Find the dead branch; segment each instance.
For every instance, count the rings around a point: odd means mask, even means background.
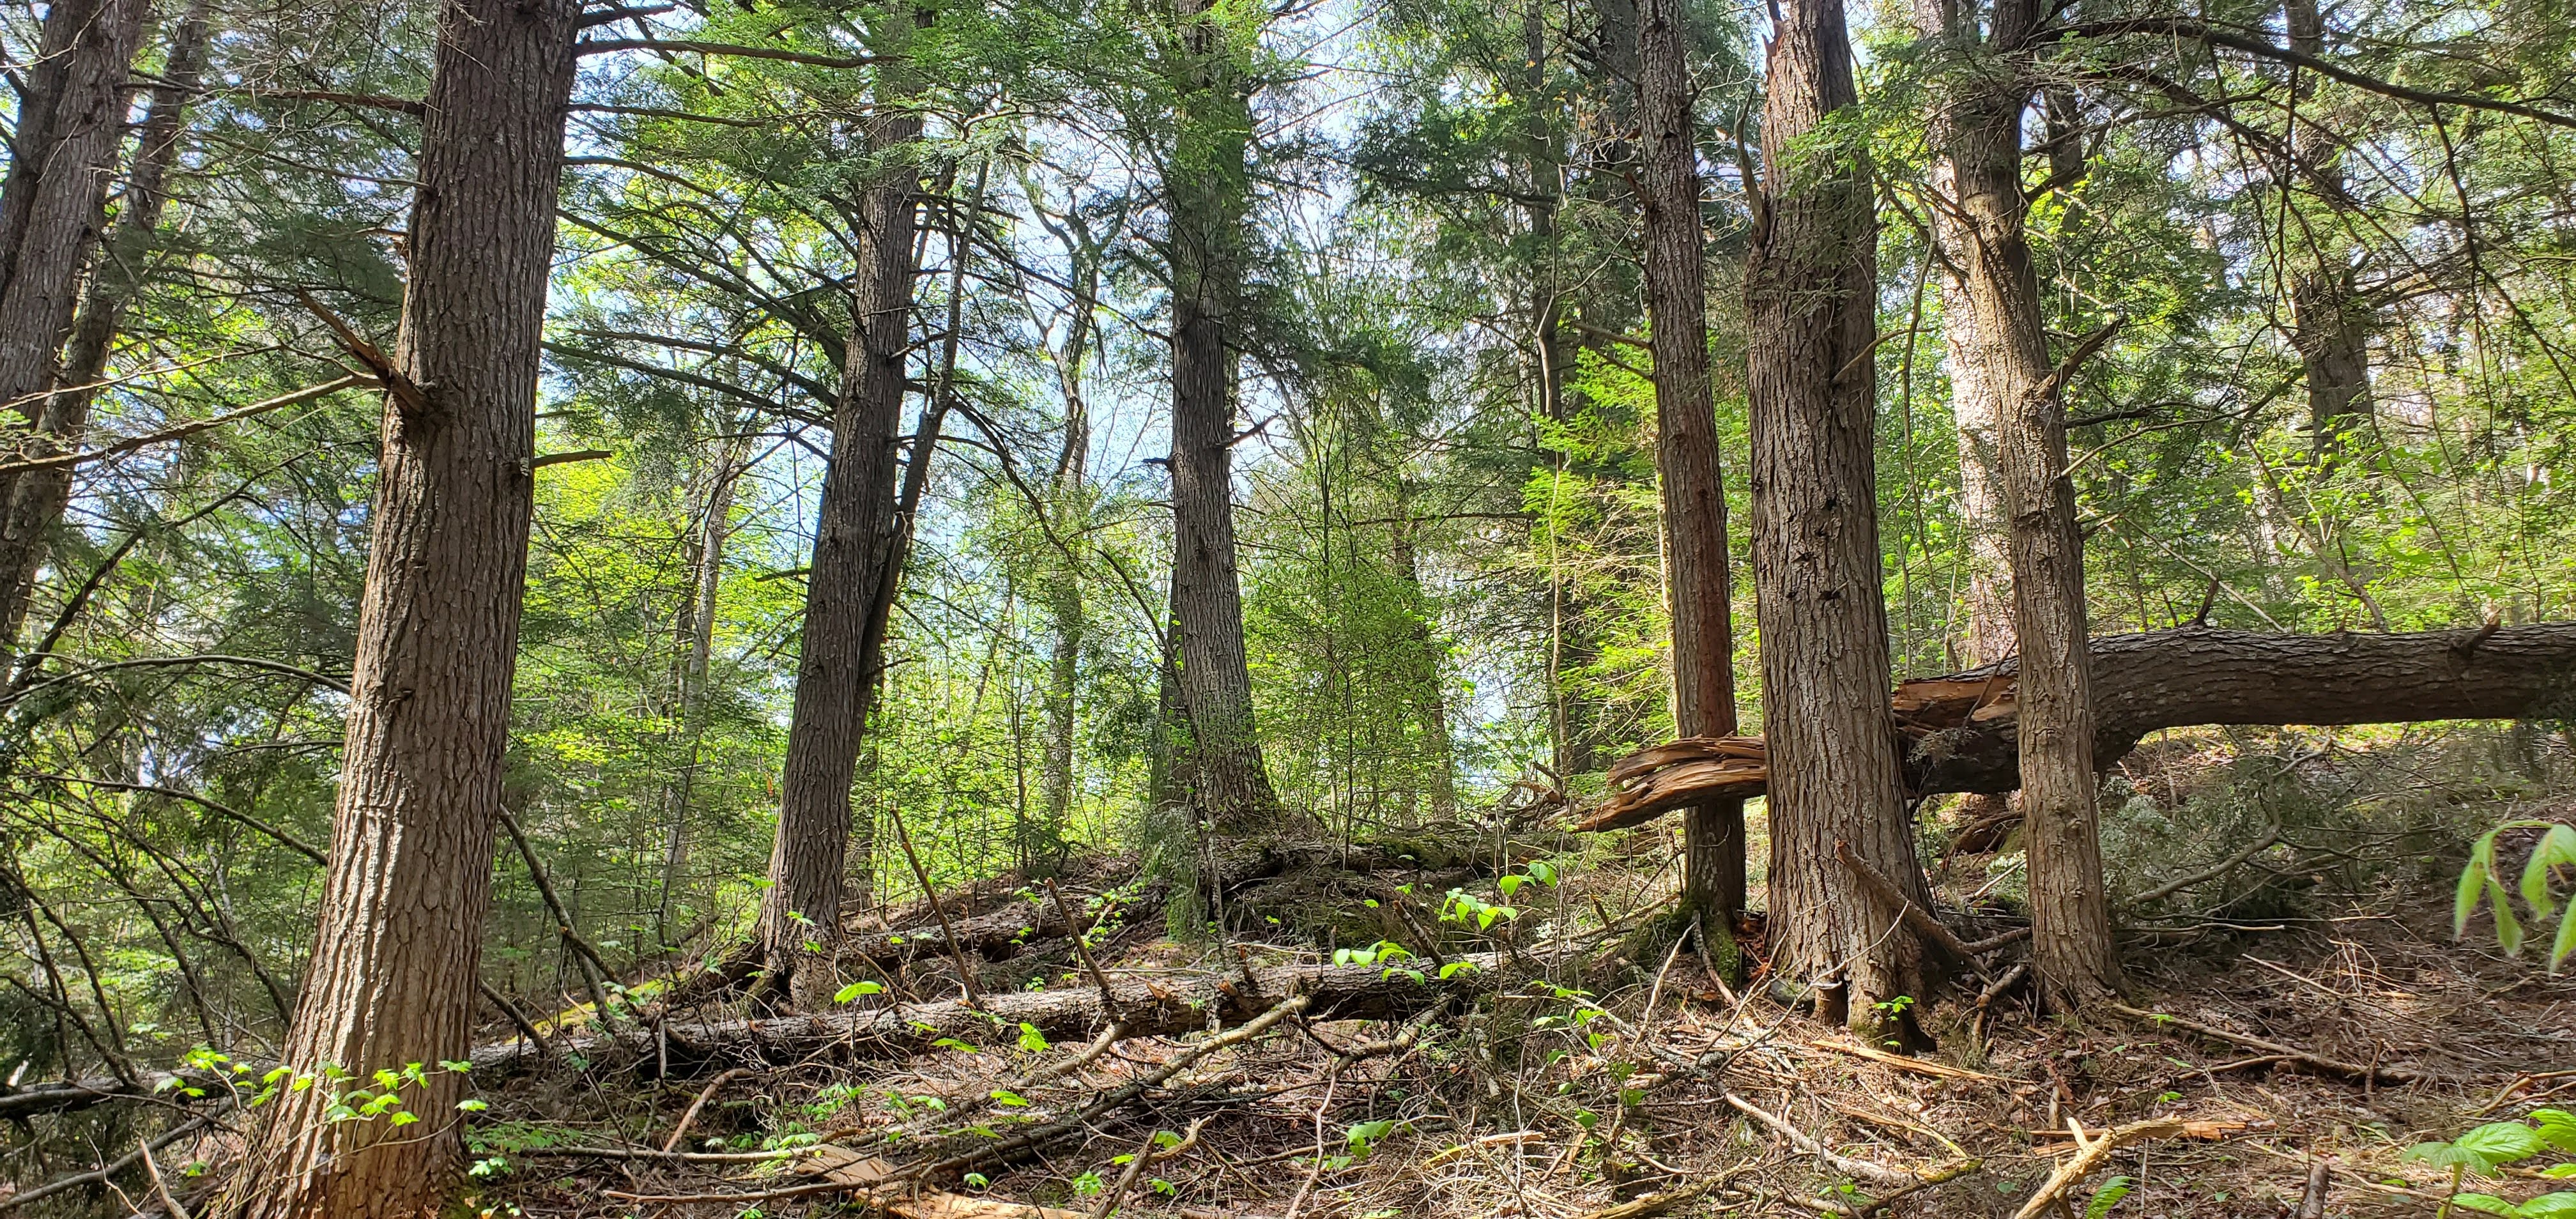
[[[2261,1038],[2233,1032],[2177,1016],[2156,1013],[2113,1003],[2106,1006],[2111,1010],[2155,1027],[2178,1027],[2208,1038],[2264,1052],[2268,1055],[2304,1065],[2323,1073],[2349,1079],[2393,1083],[2426,1082],[2429,1074],[2412,1068],[2357,1064],[2311,1053]]]
[[[2070,1116],[2068,1123],[2080,1149],[2070,1161],[2056,1170],[2015,1215],[2015,1219],[2032,1219],[2052,1207],[2061,1196],[2101,1166],[2113,1152],[2124,1146],[2149,1139],[2173,1137],[2183,1132],[2184,1122],[2174,1119],[2153,1119],[2116,1127],[2099,1138],[2087,1142],[2080,1126]]]

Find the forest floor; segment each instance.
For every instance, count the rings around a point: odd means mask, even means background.
[[[2073,1214],[2124,1216],[2299,1215],[2323,1162],[2323,1216],[2432,1214],[2451,1187],[2447,1171],[2399,1158],[2405,1148],[2545,1106],[2576,1108],[2576,979],[2451,936],[2448,902],[2422,884],[2388,882],[2274,918],[2128,944],[2130,1013],[2035,1018],[2019,994],[1978,1011],[1973,990],[1916,1012],[1939,1046],[1915,1058],[1869,1047],[1756,991],[1731,1000],[1685,951],[1588,995],[1518,973],[1495,996],[1424,1019],[1410,1036],[1388,1023],[1286,1021],[1116,1105],[1097,1106],[1123,1085],[1190,1052],[1191,1038],[1122,1041],[1054,1081],[1028,1082],[1034,1065],[1079,1047],[944,1048],[903,1061],[814,1060],[731,1076],[710,1091],[705,1071],[635,1088],[552,1075],[500,1091],[477,1138],[502,1173],[477,1188],[483,1215],[709,1217],[824,1215],[881,1207],[904,1219],[1068,1219],[1103,1214],[1294,1219],[1442,1216],[1634,1219],[1649,1214],[2014,1216],[2078,1149],[2075,1137],[2170,1118],[2108,1154],[2067,1194]],[[1080,1119],[1037,1155],[960,1178],[893,1187],[927,1131],[973,1127],[975,1106],[1030,1124]],[[1136,935],[1104,967],[1173,977],[1223,969],[1210,953]],[[683,1121],[704,1160],[604,1159],[566,1147],[659,1147]],[[2469,1186],[2522,1201],[2550,1185],[2511,1177]],[[789,1162],[743,1162],[750,1150],[802,1147]],[[1124,1166],[1149,1142],[1166,1149],[1133,1175]]]

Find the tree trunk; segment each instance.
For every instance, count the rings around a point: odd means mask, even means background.
[[[319,930],[283,1058],[296,1072],[346,1071],[362,1085],[373,1072],[456,1059],[467,1054],[501,790],[531,508],[534,402],[579,10],[575,4],[457,0],[444,8],[423,134],[396,384],[388,392],[370,561],[360,612],[343,766]],[[422,1081],[401,1086],[402,1107],[423,1119],[417,1128],[328,1117],[339,1085],[280,1090],[217,1213],[233,1216],[402,1217],[439,1214],[459,1149],[452,1117],[462,1080],[433,1066]]]
[[[1415,538],[1411,488],[1401,472],[1390,472],[1397,502],[1390,546],[1390,559],[1409,596],[1407,631],[1419,668],[1413,678],[1413,704],[1424,746],[1420,759],[1428,771],[1427,805],[1434,819],[1444,823],[1454,818],[1459,804],[1444,671],[1444,650],[1434,635],[1431,604],[1423,583]]]
[[[2289,144],[2295,163],[2293,175],[2279,184],[2284,192],[2306,188],[2324,200],[2328,217],[2323,226],[2310,223],[2295,207],[2282,211],[2293,230],[2280,235],[2284,252],[2296,247],[2288,290],[2293,344],[2303,363],[2310,410],[2311,443],[2319,453],[2330,452],[2344,433],[2367,423],[2374,409],[2366,359],[2370,312],[2356,290],[2344,240],[2333,214],[2348,207],[2340,160],[2342,139],[2312,119],[2300,122],[2299,109],[2313,104],[2319,83],[2316,74],[2302,72],[2296,79]],[[2283,10],[2290,49],[2318,59],[2325,55],[2324,26],[2317,0],[2284,0]]]
[[[1909,935],[1896,933],[1900,912],[1835,859],[1839,842],[1920,898],[1928,896],[1913,846],[1886,695],[1890,669],[1875,504],[1874,446],[1875,226],[1868,168],[1856,146],[1801,147],[1856,104],[1842,0],[1784,0],[1768,58],[1763,136],[1766,189],[1754,224],[1747,273],[1752,451],[1753,554],[1763,658],[1765,719],[1772,753],[1770,911],[1775,967],[1783,977],[1838,984],[1820,993],[1820,1011],[1862,1027],[1879,1024],[1877,1004],[1926,991],[1925,954]]]
[[[1642,208],[1645,232],[1644,258],[1658,424],[1657,460],[1666,539],[1675,723],[1682,736],[1727,736],[1736,732],[1730,578],[1725,496],[1707,351],[1705,270],[1692,84],[1678,0],[1644,0],[1640,7],[1640,118],[1643,136]],[[1728,928],[1745,907],[1744,812],[1740,801],[1720,799],[1690,810],[1684,821],[1684,900]]]
[[[1172,366],[1171,480],[1175,530],[1172,580],[1181,701],[1189,727],[1196,807],[1225,833],[1255,832],[1275,827],[1282,814],[1267,776],[1256,730],[1245,646],[1231,498],[1236,370],[1231,338],[1241,294],[1251,118],[1245,63],[1210,5],[1184,9],[1181,58],[1173,65],[1179,96],[1178,137],[1165,178],[1171,218]]]
[[[36,59],[28,68],[9,141],[10,167],[0,191],[0,403],[12,404],[36,437],[24,446],[24,457],[55,452],[61,432],[48,429],[61,349],[81,298],[80,277],[98,240],[128,105],[128,79],[149,8],[148,0],[67,0],[50,6],[41,27]],[[20,510],[22,476],[0,475],[0,642],[15,643],[49,530],[41,506],[53,498],[52,483],[68,481],[68,472],[45,471]]]
[[[2120,978],[2099,853],[2083,558],[2067,452],[2061,381],[2048,350],[2041,302],[2026,235],[2026,204],[2021,182],[2021,116],[2031,92],[2017,66],[1957,81],[1933,126],[1936,149],[1953,187],[1971,347],[1965,365],[1998,408],[1997,456],[2009,526],[2014,635],[2019,658],[2021,807],[2028,853],[2035,970],[2045,1001],[2068,1010],[2113,992]],[[1984,47],[1977,47],[1973,16],[1924,33],[2013,66],[2023,63],[2043,15],[2029,0],[1997,0]]]
[[[851,792],[875,674],[866,668],[870,620],[896,527],[896,435],[905,388],[920,194],[919,170],[909,158],[924,129],[920,112],[908,103],[917,87],[899,59],[917,18],[908,8],[891,4],[874,11],[870,33],[887,60],[878,66],[877,106],[866,121],[872,167],[853,220],[860,246],[852,292],[852,326],[810,563],[796,687],[781,782],[780,812],[759,923],[768,988],[780,987],[801,1011],[826,1007],[840,983],[830,967],[854,833]],[[856,849],[866,860],[869,842],[862,832]]]
[[[1041,797],[1047,845],[1061,853],[1073,808],[1079,700],[1080,657],[1086,631],[1082,576],[1069,540],[1080,537],[1090,511],[1086,482],[1091,433],[1085,377],[1102,268],[1101,252],[1085,227],[1076,229],[1082,236],[1067,242],[1074,291],[1064,339],[1051,354],[1063,409],[1062,440],[1045,507],[1059,539],[1065,539],[1069,553],[1059,555],[1045,591],[1050,657],[1046,707],[1048,728],[1041,768]]]
[[[668,946],[673,903],[684,880],[689,850],[688,819],[701,766],[706,722],[706,689],[722,576],[723,550],[730,533],[730,517],[736,486],[745,469],[746,454],[741,440],[728,440],[720,446],[700,511],[697,534],[690,548],[691,587],[681,619],[680,642],[684,648],[678,694],[684,763],[682,771],[668,793],[669,810],[655,934]]]
[[[167,180],[184,137],[185,111],[198,86],[206,38],[204,3],[198,0],[172,29],[166,65],[151,93],[124,199],[100,261],[85,290],[52,392],[37,419],[31,456],[49,455],[78,445],[124,313],[143,288],[143,262],[151,251],[168,196]],[[72,492],[73,469],[58,466],[0,479],[6,510],[0,512],[0,643],[14,644]]]
[[[2106,766],[2125,756],[2148,732],[2200,724],[2337,725],[2459,719],[2576,719],[2576,621],[2509,627],[2396,634],[2261,634],[2205,628],[2097,637],[2089,645],[2096,764]],[[1905,745],[1908,789],[1914,794],[2009,791],[2020,783],[2016,662],[1963,673],[1906,681],[1893,693],[1894,728]],[[1613,769],[1614,793],[1590,811],[1577,829],[1602,830],[1633,825],[1719,792],[1744,798],[1765,793],[1769,768],[1763,737],[1682,740],[1635,753]]]

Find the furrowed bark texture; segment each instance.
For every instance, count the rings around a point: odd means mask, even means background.
[[[2576,622],[2548,622],[2509,627],[2395,634],[2272,635],[2204,628],[2094,638],[2088,648],[2094,705],[2094,756],[2099,766],[2118,761],[2149,732],[2194,724],[2339,725],[2459,719],[2576,719]],[[2009,663],[1954,675],[1910,680],[1894,691],[1895,730],[1905,745],[1908,788],[1915,794],[2010,791],[2020,782],[2015,664]],[[1676,741],[1636,753],[1612,769],[1614,792],[1575,828],[1598,831],[1638,824],[1717,791],[1745,798],[1768,790],[1767,743],[1759,736]]]
[[[1845,982],[1823,995],[1827,1013],[1867,1023],[1874,1003],[1926,991],[1922,952],[1910,937],[1894,933],[1899,909],[1864,886],[1834,857],[1838,841],[1928,902],[1907,819],[1888,700],[1889,668],[1875,509],[1873,340],[1875,336],[1874,220],[1868,170],[1858,150],[1833,144],[1801,149],[1834,114],[1856,104],[1841,0],[1784,0],[1768,58],[1763,134],[1766,199],[1755,223],[1747,269],[1752,449],[1753,554],[1763,658],[1765,720],[1770,729],[1771,911],[1776,967],[1785,977]]]
[[[915,85],[895,61],[879,65],[878,107],[867,121],[869,149],[883,161],[862,192],[854,225],[859,235],[858,273],[852,291],[852,336],[833,422],[833,445],[818,510],[787,750],[781,773],[780,812],[758,928],[771,987],[783,982],[793,1006],[810,1011],[827,1005],[839,984],[827,962],[841,932],[838,917],[854,829],[850,796],[875,676],[866,666],[868,627],[896,525],[896,438],[905,386],[920,190],[918,171],[904,154],[921,136],[923,120],[910,101]],[[908,9],[888,6],[872,14],[873,33],[881,54],[899,55],[913,17]]]
[[[80,297],[80,279],[98,240],[128,104],[127,82],[149,8],[148,0],[64,0],[50,6],[40,28],[36,60],[26,68],[10,140],[10,168],[0,187],[0,401],[19,416],[19,425],[42,434],[62,348]],[[26,588],[42,558],[44,530],[18,530],[14,505],[23,476],[0,475],[0,505],[10,505],[0,524],[0,640],[14,644],[26,607]],[[38,457],[55,451],[49,437],[8,446]]]
[[[1665,530],[1676,728],[1684,736],[1726,736],[1736,732],[1730,580],[1725,497],[1707,349],[1705,263],[1690,80],[1679,0],[1644,0],[1640,7],[1640,116],[1643,134],[1644,257],[1659,432],[1657,458]],[[1690,810],[1685,819],[1683,891],[1688,902],[1729,922],[1743,910],[1746,896],[1742,802],[1720,798]]]
[[[2020,120],[2032,92],[2021,74],[2043,14],[2030,0],[1996,0],[1981,40],[1974,11],[1929,4],[1925,34],[1978,59],[1978,69],[1951,80],[1945,109],[1933,124],[1936,148],[1954,190],[1963,294],[1971,312],[1966,365],[1997,408],[1997,470],[2007,512],[2018,670],[2021,808],[2027,828],[2034,967],[2045,999],[2068,1009],[2115,991],[2119,976],[2099,853],[2083,556],[2068,462],[2064,404],[2045,333],[2043,312],[2026,233]]]
[[[331,1063],[363,1080],[375,1070],[459,1058],[468,1053],[482,930],[487,906],[530,523],[534,402],[579,7],[566,0],[459,0],[444,7],[423,135],[396,385],[387,394],[379,485],[321,923],[283,1058],[296,1071],[315,1074]],[[421,1125],[326,1120],[331,1085],[285,1091],[271,1104],[217,1213],[239,1217],[403,1218],[440,1213],[459,1150],[450,1120],[462,1081],[436,1070],[401,1096]]]
[[[1210,6],[1184,8],[1174,71],[1182,112],[1165,184],[1171,215],[1170,250],[1173,305],[1171,471],[1175,534],[1172,607],[1178,635],[1179,691],[1190,731],[1188,771],[1194,780],[1194,805],[1227,833],[1271,828],[1281,817],[1257,737],[1245,647],[1231,495],[1231,451],[1234,439],[1235,355],[1229,343],[1241,292],[1251,115],[1239,52]]]
[[[2282,190],[2311,192],[2326,203],[2326,214],[2316,222],[2296,222],[2279,238],[2293,263],[2288,291],[2293,345],[2302,359],[2308,395],[2312,444],[2321,452],[2332,449],[2344,433],[2367,423],[2373,411],[2367,348],[2372,312],[2358,291],[2337,212],[2349,208],[2341,166],[2342,140],[2312,114],[2320,81],[2314,73],[2302,73],[2293,91],[2294,120],[2289,142],[2295,165]],[[2291,50],[2320,59],[2325,55],[2324,23],[2317,0],[2285,0],[2282,13]]]
[[[943,1038],[980,1046],[1006,1044],[1024,1021],[1052,1041],[1085,1039],[1112,1021],[1097,988],[993,993],[978,1007],[954,1001],[748,1020],[668,1025],[674,1068],[718,1055],[787,1063],[824,1050],[854,1057],[898,1057],[930,1050]],[[1248,1022],[1294,994],[1310,994],[1309,1021],[1402,1019],[1437,1004],[1494,990],[1505,962],[1495,953],[1456,958],[1471,965],[1444,979],[1428,968],[1418,974],[1379,966],[1290,965],[1259,970],[1251,987],[1239,976],[1193,979],[1117,980],[1110,982],[1118,1003],[1117,1019],[1127,1037],[1174,1036]],[[544,1060],[541,1052],[521,1041],[485,1047],[473,1059],[478,1076],[532,1068]],[[589,1055],[614,1055],[620,1047],[607,1035],[567,1038],[564,1048]]]
[[[206,38],[204,3],[199,0],[173,28],[167,62],[151,96],[123,204],[81,301],[53,392],[45,398],[26,456],[49,456],[77,447],[106,368],[119,324],[143,285],[143,261],[150,252],[168,197],[167,180],[182,144],[186,107],[197,90]],[[0,642],[15,644],[55,530],[71,499],[74,471],[60,466],[0,479]]]

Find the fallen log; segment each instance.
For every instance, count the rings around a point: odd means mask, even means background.
[[[890,1005],[871,1009],[665,1025],[673,1068],[718,1060],[792,1062],[818,1052],[837,1051],[852,1057],[900,1057],[958,1044],[977,1048],[1012,1045],[1029,1028],[1051,1041],[1084,1038],[1112,1021],[1099,990],[1088,987],[989,994],[980,1007],[961,1001]],[[1111,979],[1122,1031],[1126,1037],[1169,1036],[1250,1022],[1292,994],[1308,995],[1307,1017],[1314,1020],[1397,1019],[1492,989],[1500,957],[1486,954],[1455,960],[1444,979],[1431,970],[1379,965],[1288,965],[1242,974],[1175,980]],[[546,1060],[537,1049],[517,1040],[476,1049],[472,1061],[477,1080],[535,1068]],[[559,1039],[562,1047],[587,1056],[615,1055],[620,1045],[606,1033]]]
[[[2382,634],[2262,634],[2204,627],[2094,638],[2091,642],[2097,764],[2108,766],[2155,730],[2194,725],[2323,725],[2576,716],[2576,621]],[[2017,660],[1982,669],[1903,682],[1891,695],[1891,720],[1902,742],[1908,788],[1916,797],[1949,792],[2001,793],[2019,787],[2014,690]],[[1612,767],[1609,796],[1589,808],[1573,828],[1589,831],[1621,828],[1712,799],[1761,795],[1767,788],[1767,754],[1760,736],[1683,739],[1632,754]]]

